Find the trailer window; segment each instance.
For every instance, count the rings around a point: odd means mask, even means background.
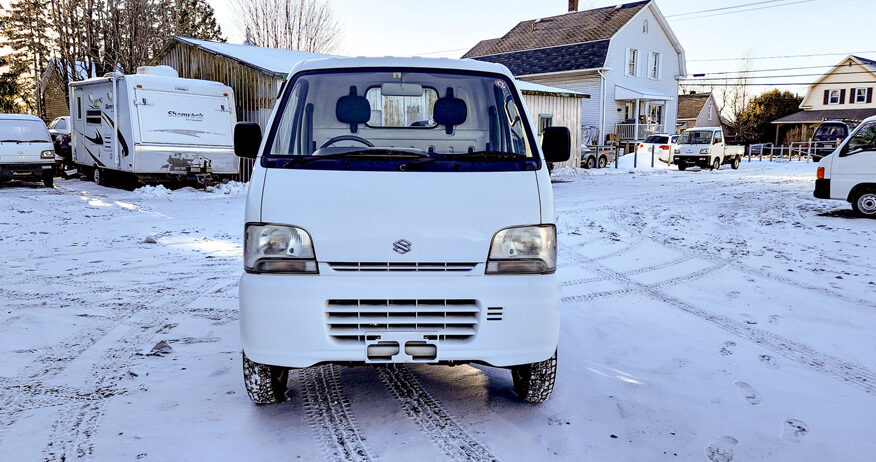
[[[82,97],[77,97],[76,99],[77,111],[77,119],[80,120],[82,119],[81,98]]]
[[[86,124],[92,124],[99,125],[102,123],[101,118],[101,110],[86,110]]]

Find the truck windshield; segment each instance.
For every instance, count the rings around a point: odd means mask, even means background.
[[[691,131],[685,132],[679,137],[678,144],[711,144],[713,132],[707,131]]]
[[[521,103],[509,79],[499,75],[441,70],[379,68],[313,72],[298,75],[287,87],[267,139],[262,165],[269,168],[282,168],[402,171],[409,170],[452,171],[488,171],[537,170],[540,165],[532,134]]]
[[[46,126],[42,121],[34,120],[0,119],[0,142],[50,142],[49,135]]]

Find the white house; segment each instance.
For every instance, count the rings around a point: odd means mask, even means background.
[[[649,133],[674,132],[676,127],[678,92],[678,79],[686,74],[684,50],[654,1],[650,0],[577,12],[577,0],[570,0],[570,13],[521,22],[502,37],[481,41],[462,57],[501,63],[507,66],[518,79],[572,90],[591,95],[589,99],[582,99],[582,128],[599,131],[599,140],[604,141],[614,135],[623,143],[631,144],[646,137]]]
[[[722,127],[722,121],[721,115],[712,93],[691,93],[679,95],[678,100],[678,112],[677,117],[678,127],[676,131],[680,133],[687,129],[697,127]]]

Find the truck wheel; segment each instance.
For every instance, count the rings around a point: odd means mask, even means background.
[[[284,367],[267,365],[258,363],[252,361],[242,352],[244,382],[248,396],[255,404],[276,404],[284,401],[287,387],[288,375],[289,369]]]
[[[712,170],[719,170],[721,165],[720,158],[715,158],[715,159],[712,164],[711,169]]]
[[[852,201],[853,210],[859,215],[863,217],[876,218],[876,191],[872,190],[865,190],[856,194]]]
[[[607,164],[607,159],[605,156],[601,156],[599,159],[598,164],[598,168],[605,168]]]
[[[740,164],[741,161],[739,157],[735,157],[731,163],[731,168],[734,169],[734,170],[739,168]]]
[[[679,161],[678,166],[679,171],[685,171],[687,167],[687,165]]]
[[[548,399],[552,392],[554,387],[556,375],[557,361],[557,354],[556,350],[552,357],[544,361],[511,367],[511,371],[513,380],[513,389],[522,401],[533,403],[541,403]]]
[[[585,168],[590,169],[594,168],[596,165],[596,163],[593,157],[588,157],[584,165]]]
[[[43,183],[45,187],[52,188],[53,186],[53,177],[51,174],[47,174],[43,176]]]

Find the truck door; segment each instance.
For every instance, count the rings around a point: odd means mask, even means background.
[[[842,148],[833,162],[831,170],[831,196],[837,198],[846,198],[851,189],[859,183],[876,183],[876,122],[869,122],[861,126]]]
[[[721,163],[724,161],[725,152],[725,148],[723,136],[722,132],[723,131],[719,130],[715,132],[713,143],[711,150],[711,154],[713,158],[717,157],[721,159]]]

